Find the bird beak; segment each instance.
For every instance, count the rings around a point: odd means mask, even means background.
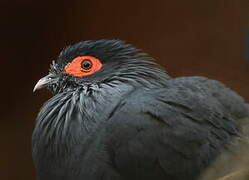
[[[51,75],[50,74],[40,79],[36,84],[33,90],[34,93],[35,91],[48,86],[50,83],[54,81]]]

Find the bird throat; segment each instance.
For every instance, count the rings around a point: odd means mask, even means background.
[[[38,164],[45,159],[53,161],[62,160],[74,155],[77,160],[77,151],[80,152],[79,147],[86,147],[86,144],[93,140],[97,133],[102,130],[110,116],[111,112],[124,97],[128,92],[132,91],[132,87],[118,88],[112,88],[108,86],[104,86],[93,90],[88,87],[88,89],[81,88],[66,92],[58,93],[45,103],[38,115],[35,128],[33,134],[33,155],[35,164]],[[65,164],[65,161],[57,163]],[[120,89],[125,89],[125,91],[120,91]],[[48,162],[44,163],[48,165]]]

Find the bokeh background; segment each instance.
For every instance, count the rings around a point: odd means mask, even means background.
[[[112,38],[125,40],[146,51],[165,67],[171,76],[181,76],[200,75],[220,80],[238,92],[249,101],[249,63],[245,61],[249,51],[249,43],[245,41],[249,27],[249,0],[210,0],[206,1],[194,0],[166,0],[144,1],[125,0],[121,1],[113,0],[74,0],[70,1],[54,0],[35,1],[31,0],[0,0],[0,32],[1,37],[0,48],[1,97],[0,102],[0,179],[15,180],[23,180],[35,179],[35,170],[32,163],[31,152],[31,136],[35,118],[41,106],[50,96],[49,92],[42,90],[34,94],[32,92],[33,87],[38,79],[46,74],[50,63],[57,55],[64,46],[86,39]]]

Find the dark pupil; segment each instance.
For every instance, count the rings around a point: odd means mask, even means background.
[[[82,68],[87,70],[91,68],[92,66],[92,62],[91,61],[87,59],[87,60],[82,61],[81,66]]]

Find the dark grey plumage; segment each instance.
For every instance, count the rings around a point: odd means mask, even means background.
[[[241,97],[219,82],[202,77],[192,77],[170,78],[163,69],[155,63],[151,57],[130,45],[118,40],[100,40],[96,41],[85,41],[69,47],[63,50],[57,61],[52,64],[49,77],[53,80],[48,86],[55,95],[45,103],[38,115],[33,135],[33,156],[39,180],[80,180],[84,179],[95,180],[129,180],[148,179],[192,180],[197,178],[206,167],[240,134],[238,120],[248,116],[248,108]],[[99,58],[104,65],[101,70],[91,75],[82,77],[75,77],[63,73],[65,65],[76,57],[85,55]]]

